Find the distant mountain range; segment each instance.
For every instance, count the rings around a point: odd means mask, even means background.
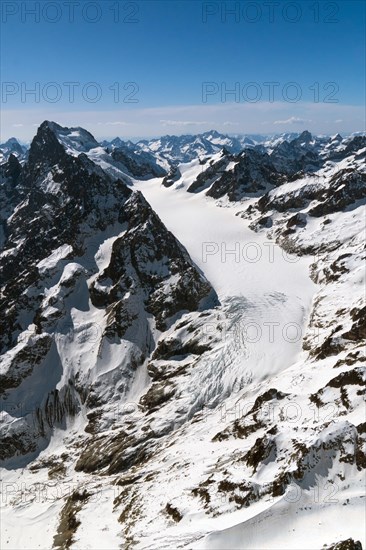
[[[85,128],[65,128],[51,121],[42,122],[28,150],[13,138],[0,146],[0,419],[2,479],[2,548],[80,549],[125,548],[141,550],[261,548],[302,548],[332,550],[360,550],[365,531],[364,520],[366,333],[365,270],[366,135],[315,137],[307,131],[273,137],[229,137],[213,131],[194,136],[170,136],[134,143],[117,138],[100,144]]]
[[[229,152],[236,154],[244,149],[262,146],[268,150],[285,141],[290,142],[300,137],[301,133],[285,133],[273,135],[264,135],[254,134],[231,136],[212,130],[198,135],[182,135],[178,136],[170,135],[149,139],[142,139],[136,142],[129,140],[125,141],[118,137],[111,140],[104,140],[98,143],[91,134],[80,128],[75,128],[70,131],[85,133],[82,143],[77,143],[76,136],[64,136],[65,142],[69,139],[69,144],[74,146],[79,152],[85,152],[100,145],[110,153],[118,149],[121,153],[126,152],[133,159],[135,154],[141,155],[144,151],[146,162],[166,169],[168,165],[180,162],[188,162],[200,156],[213,154],[225,148]],[[0,144],[0,163],[6,161],[12,152],[20,160],[25,159],[28,147],[18,142],[16,138],[12,137],[4,143]],[[320,148],[330,140],[334,141],[348,139],[363,134],[360,132],[342,137],[338,133],[334,136],[321,136],[313,138]]]

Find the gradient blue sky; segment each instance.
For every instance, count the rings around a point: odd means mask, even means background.
[[[360,0],[349,0],[336,2],[304,0],[294,2],[268,1],[241,2],[159,1],[123,2],[104,0],[100,2],[76,1],[68,6],[63,2],[6,2],[1,3],[2,15],[1,61],[2,69],[2,140],[13,134],[27,140],[35,133],[35,126],[45,119],[54,119],[62,124],[87,126],[97,137],[158,135],[164,133],[193,133],[213,127],[231,133],[270,133],[308,128],[318,134],[364,130],[365,74],[365,3]],[[82,91],[89,82],[96,83],[101,96],[96,102],[88,101]],[[284,87],[293,99],[295,87],[285,88],[292,81],[301,92],[301,101],[289,102],[282,91]],[[202,101],[203,82],[213,82],[217,91]],[[76,82],[74,101],[70,102],[69,89],[64,82]],[[39,101],[24,90],[36,87],[40,87]],[[241,96],[225,95],[225,90],[234,88],[236,82]],[[52,100],[58,91],[60,98],[55,103],[42,98],[42,89]],[[121,94],[118,101],[110,87],[117,82]],[[265,82],[277,82],[272,98]],[[262,95],[258,102],[248,101],[258,90]],[[28,10],[36,9],[39,5],[39,22]],[[85,90],[93,100],[96,89],[92,86]],[[74,11],[74,21],[70,23],[72,4]],[[57,83],[57,87],[46,87],[49,82]],[[137,102],[123,102],[130,97]],[[136,83],[123,90],[128,82]],[[255,83],[255,87],[247,87],[248,83]]]

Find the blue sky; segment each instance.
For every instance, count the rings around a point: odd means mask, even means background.
[[[308,128],[318,134],[364,130],[365,44],[365,4],[360,0],[351,0],[334,2],[303,0],[293,2],[247,1],[240,2],[156,1],[129,2],[112,0],[93,2],[80,0],[66,4],[60,1],[2,2],[2,139],[14,134],[28,140],[34,133],[35,126],[47,118],[68,125],[83,125],[99,137],[118,135],[131,137],[167,133],[189,133],[207,130],[212,127],[231,133],[248,132],[267,133]],[[26,92],[35,88],[36,94]]]

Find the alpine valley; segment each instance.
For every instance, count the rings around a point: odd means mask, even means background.
[[[365,374],[366,306],[365,301],[366,135],[324,136],[301,134],[226,136],[213,130],[199,135],[169,136],[135,142],[116,139],[99,143],[87,130],[43,122],[28,148],[12,138],[0,146],[0,366],[2,495],[1,500],[1,549],[119,550],[233,550],[359,550],[365,547]]]

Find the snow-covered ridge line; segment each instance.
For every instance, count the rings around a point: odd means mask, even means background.
[[[0,265],[2,273],[1,355],[3,456],[2,541],[3,548],[116,548],[159,549],[167,548],[248,549],[359,550],[365,542],[363,508],[364,457],[365,309],[365,145],[363,136],[315,138],[307,132],[265,145],[255,144],[237,152],[230,151],[218,135],[205,136],[217,144],[187,139],[183,162],[179,144],[167,155],[160,145],[140,156],[136,145],[117,143],[99,145],[86,130],[45,122],[40,128],[23,165],[13,155],[0,168],[0,195],[2,202]],[[166,175],[153,173],[164,165]]]

